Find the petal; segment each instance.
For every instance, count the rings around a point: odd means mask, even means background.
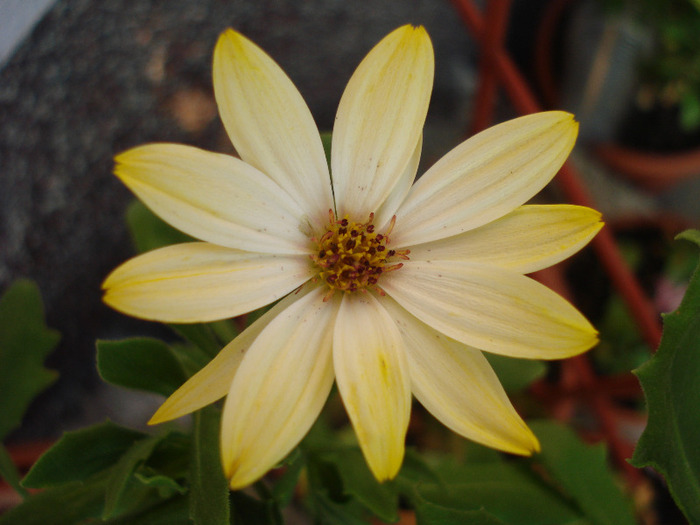
[[[231,156],[208,152],[193,147],[174,144],[150,144],[131,149],[116,157],[115,174],[150,208],[163,219],[182,231],[204,241],[239,249],[269,253],[307,253],[308,238],[301,230],[305,216],[301,209],[280,187],[254,168]]]
[[[514,357],[540,359],[561,359],[584,352],[597,343],[597,333],[587,320],[569,303],[553,291],[525,276],[501,268],[455,261],[407,261],[401,269],[382,276],[381,287],[404,308],[434,329],[465,344],[490,352]]]
[[[332,348],[332,326],[338,309],[339,299],[324,302],[326,287],[316,287],[279,314],[261,333],[250,348],[233,380],[223,411],[221,433],[222,463],[232,489],[242,488],[260,478],[295,447],[313,424],[325,403],[333,383]]]
[[[146,319],[177,323],[204,322],[234,317],[269,304],[300,286],[315,274],[308,256],[286,256],[243,252],[206,243],[187,243],[164,247],[133,258],[115,269],[104,282],[103,287],[106,291],[103,300],[113,308],[127,314]]]
[[[364,220],[370,212],[375,212],[388,196],[400,179],[416,148],[426,116],[433,81],[434,61],[432,45],[425,29],[406,25],[392,32],[375,46],[357,68],[346,88],[340,102],[332,137],[331,162],[337,210],[340,217],[348,214],[352,220]]]
[[[175,419],[195,411],[224,397],[229,391],[235,375],[241,362],[258,335],[282,312],[308,292],[303,288],[298,294],[292,294],[286,297],[247,328],[225,347],[203,368],[194,375],[167,399],[150,420],[148,424],[156,424]]]
[[[389,222],[395,214],[397,209],[408,193],[415,179],[419,165],[422,148],[422,134],[420,139],[408,164],[391,193],[375,213],[374,223],[378,226],[378,231],[386,231]]]
[[[345,294],[338,313],[333,340],[333,359],[338,388],[370,469],[379,482],[394,478],[402,464],[406,434],[411,406],[410,378],[400,333],[393,320],[377,300],[369,294]]]
[[[278,65],[260,48],[237,32],[229,29],[220,36],[214,52],[213,78],[215,94],[221,117],[228,134],[241,158],[270,177],[293,197],[309,215],[312,221],[327,222],[328,210],[333,208],[333,204],[328,167],[320,136],[310,111],[295,86]]]
[[[564,162],[573,147],[579,126],[568,113],[554,111],[534,114],[508,121],[483,131],[459,145],[441,159],[418,180],[397,212],[398,219],[391,240],[400,247],[436,240],[461,233],[485,224],[512,211],[536,194],[552,179]]]
[[[502,218],[470,231],[443,239],[410,247],[410,260],[449,260],[473,262],[497,266],[521,273],[528,273],[543,269],[563,260],[574,254],[589,242],[603,226],[600,213],[590,208],[571,205],[526,205],[518,208]]]
[[[461,344],[432,329],[411,315],[389,298],[385,298],[382,303],[395,320],[405,342],[413,392],[417,399],[439,420],[456,433],[484,445],[515,454],[528,455],[540,449],[537,439],[514,409],[496,375],[481,351]]]

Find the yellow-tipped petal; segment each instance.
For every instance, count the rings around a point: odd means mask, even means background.
[[[377,300],[369,294],[346,294],[343,298],[336,323],[333,341],[333,359],[338,388],[370,469],[379,482],[391,479],[397,474],[403,461],[405,439],[411,408],[410,380],[401,336],[393,320]]]
[[[291,197],[276,184],[253,167],[231,156],[204,151],[190,146],[171,144],[149,144],[128,150],[116,157],[115,175],[153,211],[176,228],[201,240],[224,246],[250,251],[293,254],[308,253],[308,240],[301,230],[305,223],[305,213]]]
[[[282,312],[299,299],[307,292],[303,289],[297,294],[292,294],[281,301],[252,324],[221,350],[214,359],[194,375],[169,397],[150,419],[149,424],[157,424],[181,417],[218,400],[225,396],[229,391],[235,375],[244,357],[259,334]]]
[[[188,243],[164,247],[133,258],[115,269],[104,282],[104,302],[116,310],[141,318],[176,323],[205,322],[238,316],[266,305],[294,290],[313,276],[314,271],[307,256],[290,256],[250,253],[205,243]]]
[[[456,433],[481,444],[515,454],[528,455],[539,450],[539,441],[515,411],[492,368],[479,350],[461,344],[426,326],[388,297],[381,300],[394,319],[405,341],[413,393],[431,414]]]
[[[418,180],[397,212],[397,222],[391,240],[398,247],[433,241],[468,231],[501,217],[523,204],[544,187],[555,175],[566,159],[574,145],[578,130],[578,124],[569,113],[556,111],[533,114],[508,121],[481,132],[450,151]]]
[[[424,27],[403,26],[388,35],[374,47],[361,63],[350,80],[341,99],[333,131],[331,157],[334,190],[339,217],[348,214],[354,220],[363,220],[371,212],[375,212],[393,190],[410,161],[422,132],[433,82],[434,62],[432,45]]]
[[[215,95],[223,123],[240,157],[273,179],[302,206],[316,225],[326,223],[328,210],[334,208],[327,163],[319,133],[309,110],[298,91],[284,72],[263,50],[236,31],[228,30],[219,37],[214,54],[213,74]]]
[[[462,234],[410,247],[410,260],[445,260],[466,261],[498,266],[521,273],[530,273],[550,266],[571,256],[588,243],[602,227],[601,214],[595,210],[586,207],[570,205],[525,205],[497,220]]]
[[[455,261],[411,261],[406,262],[401,269],[382,276],[381,287],[405,309],[431,327],[456,340],[482,350],[514,357],[538,359],[560,359],[573,356],[588,350],[598,342],[597,332],[580,312],[558,294],[530,278],[498,267]]]
[[[278,314],[259,335],[244,358],[234,379],[226,400],[221,423],[221,450],[223,467],[232,489],[243,488],[261,477],[292,450],[307,432],[318,416],[328,396],[333,383],[333,370],[331,354],[332,328],[340,300],[323,301],[327,289],[318,286]]]

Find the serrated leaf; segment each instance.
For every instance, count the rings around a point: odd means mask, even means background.
[[[84,482],[73,482],[45,490],[33,495],[18,506],[11,509],[0,517],[0,525],[81,525],[89,522],[94,523],[99,517],[103,507],[106,475],[102,473]]]
[[[530,427],[540,440],[542,451],[534,459],[542,463],[547,471],[577,505],[591,524],[604,525],[635,525],[631,502],[627,501],[616,482],[607,462],[604,445],[585,445],[572,431],[561,425],[546,421],[530,422]]]
[[[43,306],[39,290],[34,282],[27,280],[19,280],[12,285],[0,299],[0,442],[20,424],[23,416],[31,401],[56,380],[58,374],[43,367],[44,359],[56,346],[60,338],[57,331],[49,329],[45,324]]]
[[[168,396],[178,388],[187,378],[182,366],[169,346],[160,340],[147,338],[132,338],[118,341],[97,341],[97,365],[100,375],[106,382],[119,386],[146,391]]]
[[[207,407],[194,413],[194,431],[192,452],[190,461],[191,467],[190,517],[199,525],[221,525],[229,523],[230,516],[228,483],[222,470],[219,448],[219,435],[220,411],[213,407]]]
[[[126,213],[126,221],[130,231],[135,248],[140,253],[152,250],[167,245],[193,241],[195,240],[166,223],[147,208],[144,204],[135,199],[129,206]]]
[[[567,524],[581,518],[567,503],[552,492],[544,488],[535,480],[527,482],[506,479],[498,480],[487,480],[474,478],[457,484],[451,484],[446,487],[426,484],[417,486],[415,490],[417,496],[412,501],[419,516],[429,515],[434,517],[463,516],[477,521],[463,521],[460,523],[501,523],[524,525],[539,525],[543,523]]]
[[[675,501],[691,523],[700,523],[700,433],[700,410],[697,403],[700,398],[700,306],[700,264],[694,272],[685,295],[678,309],[664,317],[664,331],[658,351],[654,357],[635,371],[641,383],[647,401],[649,416],[647,425],[638,443],[631,462],[636,467],[650,466],[664,475]],[[700,231],[694,230],[677,236],[700,246]]]
[[[45,488],[75,481],[85,481],[91,476],[115,464],[126,451],[137,441],[146,437],[143,433],[122,427],[110,422],[106,422],[83,429],[67,433],[52,447],[40,457],[30,470],[22,482],[23,487],[34,488]]]
[[[20,485],[20,476],[10,454],[4,446],[0,443],[0,476],[19,494],[24,498],[28,496],[28,492]]]
[[[134,473],[141,464],[150,457],[154,449],[163,438],[163,436],[147,436],[142,439],[135,441],[121,456],[115,464],[111,474],[106,488],[105,505],[102,515],[103,520],[113,517],[120,510],[123,499],[128,487],[135,479]]]
[[[484,510],[463,510],[435,503],[427,499],[423,498],[418,500],[416,512],[417,525],[506,525],[505,523]]]

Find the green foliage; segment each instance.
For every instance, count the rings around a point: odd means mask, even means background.
[[[541,361],[515,358],[498,355],[484,352],[484,355],[496,373],[502,385],[507,392],[517,392],[523,390],[535,381],[543,377],[547,370],[546,364]]]
[[[190,516],[194,522],[200,525],[217,525],[228,522],[230,511],[228,483],[222,471],[219,449],[219,429],[220,413],[213,407],[207,407],[194,415],[193,443],[190,458],[192,486],[190,493]]]
[[[135,338],[119,341],[97,341],[97,367],[102,379],[109,383],[119,386],[151,392],[167,396],[173,393],[187,378],[182,366],[174,350],[166,344],[156,339],[142,338]]]
[[[74,481],[85,481],[91,476],[115,464],[126,451],[138,441],[146,437],[143,433],[121,427],[110,422],[106,422],[83,429],[67,433],[35,463],[23,481],[24,487],[37,488],[45,488],[68,483]]]
[[[700,523],[700,419],[698,400],[700,396],[700,304],[700,264],[691,279],[683,301],[676,311],[664,317],[664,330],[661,343],[655,356],[635,372],[640,380],[647,400],[649,415],[647,426],[639,441],[631,463],[638,467],[651,466],[664,475],[675,501],[691,522]],[[678,238],[690,241],[700,246],[700,231],[694,230],[682,233]]]
[[[56,380],[58,374],[43,367],[43,363],[46,357],[56,346],[60,338],[59,334],[45,325],[42,301],[38,288],[32,281],[20,280],[13,284],[0,299],[0,393],[0,442],[12,431],[18,427],[27,408],[32,400]]]
[[[20,483],[20,475],[9,453],[5,447],[0,444],[0,477],[4,478],[7,483],[21,496],[24,498],[29,494],[27,490],[22,487]]]
[[[169,225],[163,221],[138,200],[134,200],[129,206],[126,213],[126,219],[132,238],[136,250],[141,253],[172,244],[194,241],[194,239]]]
[[[19,280],[12,285],[0,299],[0,442],[4,441],[8,434],[19,426],[24,415],[32,400],[56,380],[58,374],[43,367],[44,359],[56,346],[60,338],[59,334],[45,325],[43,306],[39,290],[35,283],[28,280]],[[24,498],[29,494],[20,484],[20,476],[7,450],[0,443],[0,476]]]
[[[583,444],[574,433],[566,427],[545,421],[531,423],[531,427],[541,441],[542,451],[538,459],[557,483],[560,490],[568,496],[584,514],[590,523],[598,525],[634,525],[635,521],[632,516],[630,502],[625,498],[607,464],[606,450],[602,444],[591,446]]]

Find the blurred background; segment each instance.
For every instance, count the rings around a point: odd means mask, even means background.
[[[229,26],[243,32],[275,58],[301,91],[322,131],[330,131],[342,89],[364,54],[389,31],[405,23],[426,25],[436,51],[436,81],[425,133],[423,168],[429,165],[484,124],[474,120],[480,108],[480,46],[464,25],[455,3],[448,0],[382,0],[349,2],[337,0],[0,0],[0,292],[21,276],[37,280],[45,302],[48,325],[62,332],[62,341],[47,363],[61,374],[59,380],[35,402],[22,428],[9,440],[55,438],[64,431],[107,418],[141,427],[158,401],[101,384],[94,367],[95,339],[149,334],[170,337],[161,327],[119,316],[101,303],[100,283],[112,269],[135,253],[123,217],[132,195],[111,175],[114,154],[145,142],[180,142],[219,152],[234,152],[217,114],[211,82],[211,56],[218,34]],[[660,312],[674,308],[684,291],[669,278],[672,235],[700,223],[700,45],[700,8],[691,0],[514,0],[509,6],[504,44],[543,107],[573,110],[581,123],[581,136],[572,159],[589,194],[615,233],[640,282]],[[649,349],[637,336],[627,341],[614,315],[594,302],[609,296],[609,284],[590,252],[583,252],[571,265],[600,278],[596,281],[571,282],[572,288],[586,291],[577,303],[596,324],[612,324],[608,346],[598,353],[596,365],[604,371],[627,372],[649,356]],[[495,92],[494,121],[518,115],[502,89]],[[621,363],[614,355],[616,343],[638,348]],[[562,203],[567,199],[553,189],[547,197]]]

